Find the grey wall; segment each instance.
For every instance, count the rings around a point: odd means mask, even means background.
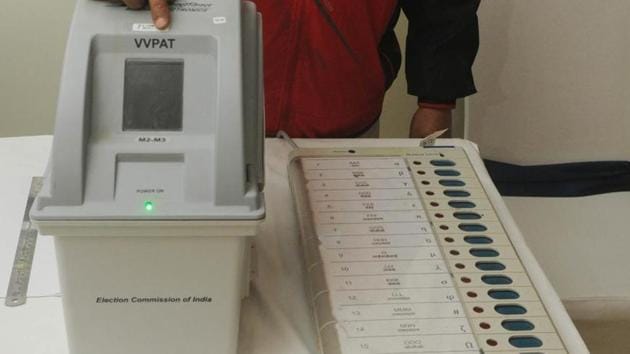
[[[469,138],[478,143],[485,157],[518,163],[550,163],[555,162],[630,158],[630,38],[628,30],[630,3],[626,0],[609,0],[604,2],[589,0],[506,0],[502,1],[483,1],[480,12],[482,46],[475,67],[479,94],[470,99],[469,124]]]
[[[30,0],[28,1],[3,1],[0,12],[0,136],[10,136],[48,134],[52,131],[53,121],[62,56],[74,2],[69,0]]]

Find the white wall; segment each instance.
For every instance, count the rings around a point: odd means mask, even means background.
[[[481,48],[475,67],[479,93],[470,100],[469,122],[471,139],[480,144],[482,154],[486,157],[516,163],[537,163],[630,158],[630,36],[628,30],[628,20],[630,16],[630,2],[626,0],[595,1],[591,0],[506,0],[502,1],[483,1],[480,11],[481,33]]]
[[[0,7],[0,136],[9,136],[47,134],[52,131],[62,57],[74,2],[70,0],[31,0],[27,1],[3,1]]]

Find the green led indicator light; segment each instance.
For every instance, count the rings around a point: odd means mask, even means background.
[[[148,211],[152,211],[154,208],[153,202],[149,201],[145,201],[144,206],[145,210]]]

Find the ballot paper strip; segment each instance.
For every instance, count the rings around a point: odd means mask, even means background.
[[[326,324],[337,328],[342,353],[390,352],[394,353],[420,350],[429,352],[442,351],[478,353],[479,349],[428,219],[403,158],[323,159],[303,159],[304,175],[316,234],[321,244],[320,248],[330,292],[319,296],[330,296],[335,323]]]
[[[493,352],[510,353],[529,352],[566,353],[565,348],[535,290],[464,152],[460,149],[453,148],[443,152],[412,158],[397,153],[391,156],[301,157],[292,178],[300,187],[293,186],[298,208],[315,315],[320,337],[320,346],[324,354],[465,353]],[[509,287],[498,284],[493,288],[481,281],[484,273],[475,268],[480,260],[468,253],[473,249],[456,230],[465,224],[472,227],[470,235],[492,239],[492,249],[500,254],[500,261],[505,268],[501,275],[510,279]],[[468,197],[455,200],[474,201],[476,212],[457,216],[475,218],[474,222],[462,222],[446,205],[450,199],[443,196],[448,184],[465,184]],[[446,182],[434,172],[441,167],[430,165],[431,158],[445,156],[458,167],[457,182]],[[492,310],[497,305],[509,305],[518,303],[526,307],[527,315],[504,315]],[[518,332],[505,330],[506,320],[523,320],[534,328]],[[517,299],[510,299],[511,291],[518,293]],[[535,345],[528,348],[517,347],[523,343]],[[483,236],[474,228],[483,225]],[[491,254],[489,260],[499,260]]]

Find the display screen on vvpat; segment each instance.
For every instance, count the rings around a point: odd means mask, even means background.
[[[125,69],[123,115],[123,130],[182,131],[184,61],[177,60],[127,59],[125,63]]]

